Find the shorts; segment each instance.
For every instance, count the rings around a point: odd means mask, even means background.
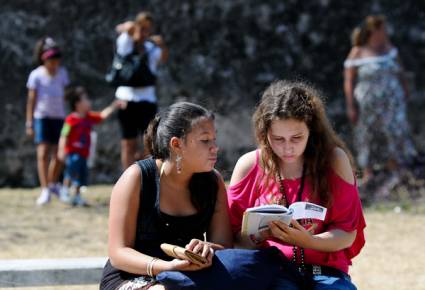
[[[118,117],[121,129],[122,139],[133,139],[143,135],[148,126],[149,122],[154,118],[157,111],[157,105],[154,103],[143,101],[141,102],[128,102],[126,108],[118,111]]]
[[[117,288],[117,290],[145,290],[149,289],[153,285],[157,284],[154,278],[147,276],[142,276],[126,281]]]
[[[77,153],[71,153],[66,156],[65,162],[64,179],[69,179],[72,185],[78,186],[82,186],[87,185],[88,174],[87,159]]]
[[[53,145],[57,145],[59,140],[64,120],[62,119],[43,118],[37,119],[37,117],[34,121],[34,128],[33,126],[34,134],[34,140],[36,144],[45,143],[51,144]]]

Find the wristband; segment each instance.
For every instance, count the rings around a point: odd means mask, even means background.
[[[33,126],[32,122],[27,121],[25,124],[25,127],[28,128],[32,128]]]

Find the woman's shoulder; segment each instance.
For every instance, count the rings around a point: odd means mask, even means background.
[[[130,198],[137,197],[139,194],[140,187],[142,182],[141,177],[142,176],[140,168],[137,164],[133,164],[126,169],[115,184],[112,192],[112,196],[118,196],[120,200],[126,200]]]
[[[335,149],[334,147],[331,157],[331,167],[335,174],[339,176],[341,179],[350,184],[353,185],[355,184],[355,179],[353,169],[351,165],[350,159],[348,155],[342,148],[338,147],[336,147]]]
[[[133,51],[134,46],[134,42],[132,37],[126,32],[122,32],[118,37],[116,41],[116,50],[119,55],[124,56],[125,56],[129,54]]]
[[[244,177],[248,175],[248,174],[257,163],[258,162],[258,158],[259,150],[254,150],[243,155],[239,158],[234,168],[230,184],[233,185],[237,183],[243,179]]]
[[[61,65],[58,70],[59,73],[64,74],[68,74],[68,72],[65,66]]]
[[[257,159],[259,154],[259,150],[254,150],[247,153],[246,153],[239,158],[236,164],[235,169],[237,168],[246,174],[257,162],[258,161]]]
[[[123,172],[122,177],[133,180],[136,179],[140,179],[142,175],[141,169],[139,165],[137,164],[133,164],[130,166]]]
[[[151,40],[146,40],[144,43],[145,50],[149,55],[151,57],[159,58],[162,50],[158,45]]]
[[[125,31],[118,33],[117,41],[133,41],[133,39],[130,34],[126,31]]]
[[[145,49],[149,51],[156,48],[159,48],[153,41],[149,39],[150,40],[146,40],[144,43]]]
[[[344,62],[344,66],[345,68],[349,68],[356,67],[358,64],[359,59],[363,58],[362,57],[363,49],[361,46],[354,46],[350,51],[345,61]]]
[[[363,48],[364,47],[358,46],[353,46],[350,51],[347,57],[347,59],[356,59],[361,57],[362,56]]]
[[[41,65],[40,65],[36,67],[30,72],[29,76],[32,77],[39,77],[44,74],[45,70],[44,72],[44,67]]]
[[[60,66],[58,70],[58,75],[64,80],[68,83],[69,81],[69,75],[67,70],[66,67],[62,66]]]

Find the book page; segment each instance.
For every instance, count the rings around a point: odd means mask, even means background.
[[[274,204],[270,204],[268,205],[263,205],[247,209],[246,212],[254,212],[269,213],[273,213],[280,214],[289,212],[289,210],[285,207],[281,205]]]
[[[293,216],[292,218],[296,220],[301,219],[313,219],[324,220],[326,216],[327,209],[325,207],[319,206],[319,205],[307,202],[295,202],[289,207],[293,212]]]
[[[292,211],[288,211],[285,213],[275,213],[255,212],[251,212],[245,211],[243,218],[242,229],[242,234],[247,236],[254,235],[258,238],[259,233],[269,228],[268,224],[272,221],[281,221],[286,224],[289,224],[292,218]]]

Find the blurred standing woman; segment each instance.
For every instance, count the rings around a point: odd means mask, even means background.
[[[168,50],[161,36],[157,35],[151,35],[153,29],[154,21],[152,15],[148,12],[140,12],[134,21],[128,21],[118,25],[116,29],[119,34],[116,42],[117,52],[119,55],[124,56],[134,53],[146,55],[149,77],[146,81],[135,86],[119,86],[116,91],[116,98],[123,102],[123,108],[119,111],[118,116],[122,133],[121,146],[121,156],[122,166],[124,170],[132,164],[136,159],[140,159],[141,156],[137,156],[138,152],[137,136],[141,136],[143,145],[143,135],[151,119],[153,119],[157,111],[157,100],[155,88],[157,72],[159,64],[165,63],[168,57]]]
[[[382,168],[393,171],[401,166],[409,163],[416,154],[415,149],[409,135],[409,127],[406,115],[406,101],[409,94],[406,80],[403,74],[397,48],[393,46],[388,37],[384,17],[371,15],[365,18],[360,26],[354,29],[352,36],[353,46],[344,65],[344,91],[346,96],[348,117],[355,128],[355,141],[358,154],[357,158],[359,166],[364,169],[364,183],[371,178],[373,168]],[[398,174],[394,173],[388,181],[388,186],[393,186],[399,181]]]
[[[64,102],[64,89],[70,83],[66,69],[61,66],[61,51],[53,39],[49,37],[45,37],[36,44],[35,53],[35,57],[38,67],[30,73],[27,84],[28,92],[28,97],[26,111],[26,132],[28,136],[33,137],[37,147],[37,165],[40,184],[42,191],[36,203],[42,205],[49,202],[51,193],[58,193],[60,187],[56,184],[61,168],[57,155],[58,142],[65,115]]]

